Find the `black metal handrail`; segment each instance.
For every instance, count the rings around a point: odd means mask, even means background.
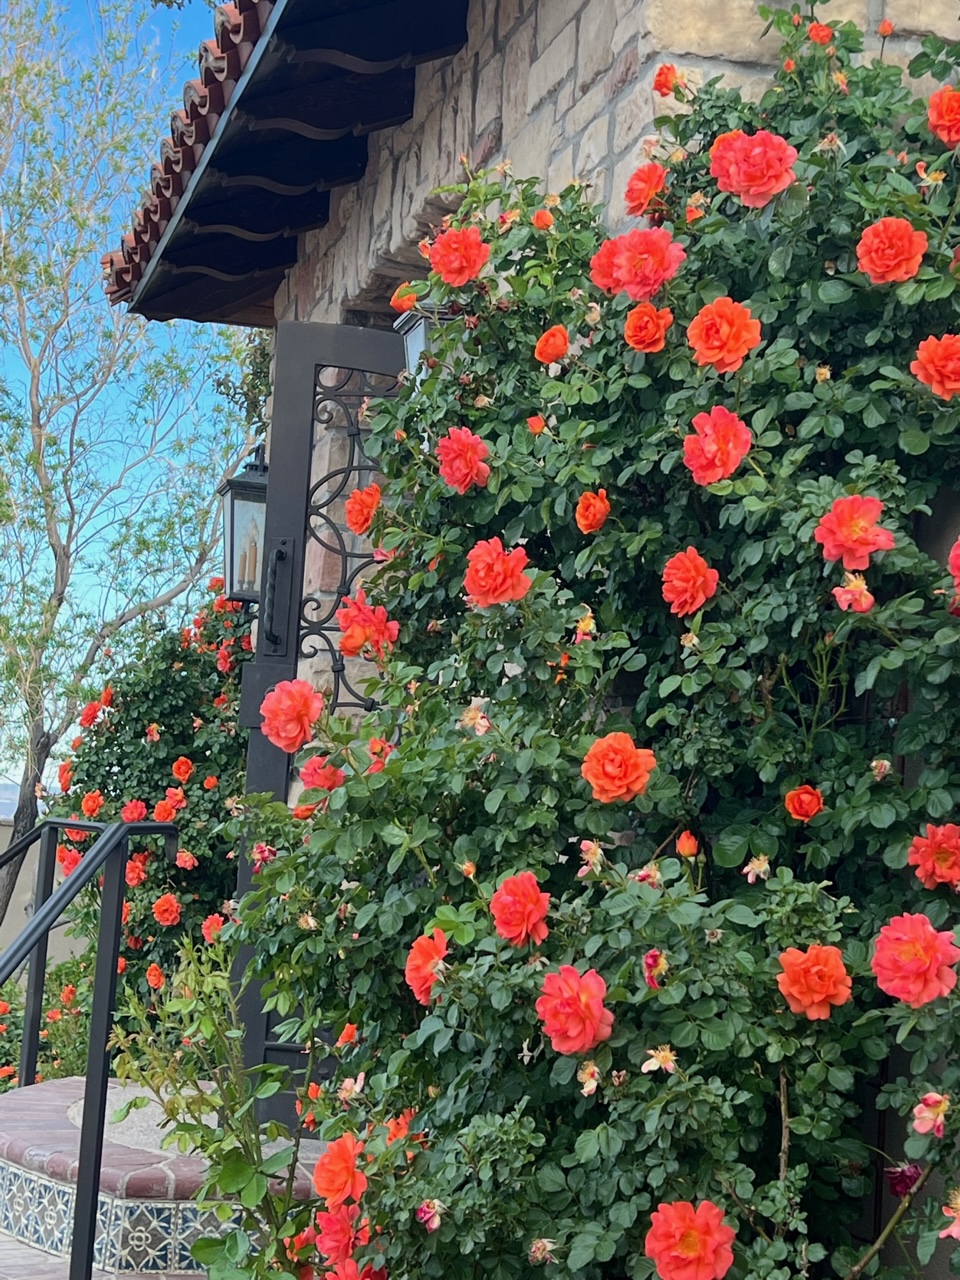
[[[101,903],[77,1175],[69,1280],[90,1280],[92,1273],[109,1072],[108,1044],[114,1016],[125,885],[125,872],[131,836],[164,836],[167,858],[174,860],[179,836],[175,824],[142,822],[106,825],[70,818],[50,818],[12,844],[0,858],[0,867],[23,853],[39,838],[40,843],[34,915],[19,936],[0,956],[0,986],[29,958],[30,964],[26,995],[19,1079],[20,1088],[35,1083],[49,932],[77,896],[102,871]],[[53,892],[58,831],[65,828],[96,832],[98,837],[68,878]]]

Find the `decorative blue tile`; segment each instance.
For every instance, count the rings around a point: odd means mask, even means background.
[[[100,1194],[98,1198],[97,1223],[94,1246],[94,1266],[106,1270],[111,1270],[116,1266],[117,1246],[115,1231],[114,1197]]]
[[[118,1202],[113,1226],[117,1245],[117,1254],[114,1266],[118,1272],[161,1272],[171,1270],[171,1264],[174,1205],[165,1203],[153,1202]]]

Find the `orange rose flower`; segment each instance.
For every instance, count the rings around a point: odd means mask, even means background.
[[[526,419],[529,431],[534,435],[542,434],[546,428],[547,424],[544,418],[540,415],[534,415]]]
[[[370,527],[375,513],[381,503],[381,489],[378,484],[373,483],[363,489],[355,488],[345,502],[345,518],[347,526],[353,533],[359,536],[366,534]]]
[[[348,657],[358,657],[368,646],[381,662],[396,642],[399,632],[399,621],[389,621],[385,606],[368,606],[364,589],[358,587],[355,598],[343,597],[342,606],[335,615],[338,626],[342,633],[339,646],[341,653]]]
[[[824,804],[822,794],[818,789],[805,784],[788,792],[784,798],[784,804],[789,815],[799,821],[805,823],[809,821],[824,809]]]
[[[845,968],[841,951],[835,946],[812,945],[805,952],[791,946],[778,957],[783,972],[777,975],[777,983],[792,1012],[796,1014],[804,1013],[809,1020],[824,1020],[830,1017],[831,1007],[845,1004],[851,997],[852,981]]]
[[[391,296],[389,305],[399,313],[405,313],[413,309],[417,301],[417,295],[408,281],[400,284]]]
[[[668,172],[660,163],[652,162],[641,166],[632,174],[628,182],[625,194],[625,201],[628,214],[635,216],[640,216],[645,213],[653,198],[664,189]]]
[[[543,1029],[555,1051],[562,1054],[579,1054],[589,1051],[611,1036],[614,1020],[613,1013],[604,1007],[603,1000],[607,990],[605,980],[592,968],[582,975],[572,965],[562,965],[558,973],[550,973],[545,976],[541,989],[542,993],[535,1006],[537,1013],[544,1025]]]
[[[474,607],[481,608],[523,599],[532,584],[532,579],[523,572],[528,563],[527,553],[520,547],[507,552],[497,537],[479,542],[467,553],[468,567],[463,584],[469,601]]]
[[[58,845],[56,851],[56,860],[63,872],[64,876],[68,876],[78,866],[82,859],[81,853],[72,846]]]
[[[208,775],[203,782],[203,788],[208,791],[216,788],[218,784],[218,777],[215,775]]]
[[[147,806],[142,800],[136,799],[132,799],[124,804],[120,812],[121,820],[127,823],[141,821],[145,819],[147,814]]]
[[[664,349],[666,334],[673,322],[674,315],[667,307],[659,310],[650,301],[640,303],[627,314],[624,326],[624,337],[627,344],[635,350],[648,353],[654,353]]]
[[[347,1022],[344,1027],[343,1030],[335,1043],[335,1047],[342,1047],[356,1042],[358,1025]]]
[[[614,293],[624,292],[634,301],[649,301],[666,282],[675,276],[686,257],[685,249],[676,242],[665,228],[633,229],[624,235],[604,242],[590,261],[591,280],[604,291]]]
[[[671,613],[683,617],[697,613],[707,601],[715,595],[719,579],[718,571],[709,567],[704,559],[694,547],[690,546],[685,551],[677,553],[667,561],[663,571],[662,590],[663,599],[671,605]]]
[[[862,575],[846,573],[844,577],[844,582],[843,586],[833,588],[832,593],[838,605],[842,611],[851,610],[856,613],[865,613],[870,611],[875,603],[875,598],[870,592]]]
[[[432,988],[444,966],[442,962],[447,953],[447,942],[445,934],[442,929],[434,929],[432,936],[422,935],[416,939],[412,945],[406,961],[404,973],[405,980],[419,1003],[429,1006],[432,996]]]
[[[929,246],[925,232],[915,230],[908,220],[896,217],[885,217],[865,228],[857,245],[858,268],[875,284],[902,282],[913,278],[919,271],[923,256]]]
[[[710,148],[710,174],[717,180],[720,190],[738,196],[746,207],[762,208],[795,181],[796,176],[792,167],[799,153],[785,139],[766,130],[758,130],[754,135],[747,135],[740,129],[719,135]]]
[[[662,64],[656,72],[653,83],[653,91],[662,96],[670,96],[677,86],[683,86],[674,64]]]
[[[808,38],[814,43],[825,46],[830,44],[834,37],[834,32],[832,28],[824,24],[814,21],[809,24],[807,29]]]
[[[960,948],[955,947],[953,931],[938,932],[925,914],[904,914],[893,918],[882,928],[876,940],[871,967],[881,990],[916,1009],[952,991],[956,984],[957,976],[953,967],[960,958]]]
[[[700,413],[691,422],[696,434],[685,437],[683,442],[684,462],[696,483],[703,485],[713,484],[732,475],[750,450],[753,438],[749,429],[741,419],[722,406],[715,406],[707,413]]]
[[[482,438],[474,433],[467,427],[455,427],[450,429],[447,435],[439,439],[436,446],[436,453],[440,463],[439,474],[448,485],[463,496],[473,484],[485,488],[491,470],[485,460],[489,455],[489,448]]]
[[[588,750],[581,767],[581,774],[591,787],[594,799],[603,803],[632,800],[645,792],[651,775],[657,764],[654,753],[647,748],[637,748],[631,737],[625,732],[613,732],[595,740]]]
[[[478,227],[472,226],[462,229],[452,229],[440,234],[430,249],[429,258],[432,269],[438,274],[443,282],[454,287],[459,287],[478,277],[491,252],[491,246],[483,242]]]
[[[815,541],[822,545],[824,560],[833,561],[842,558],[843,568],[849,571],[863,570],[869,567],[870,555],[877,551],[894,549],[895,543],[894,535],[888,530],[875,526],[883,510],[883,504],[875,497],[852,495],[834,500],[830,512],[822,516],[814,534]]]
[[[147,877],[147,873],[143,855],[136,855],[127,861],[125,869],[125,881],[128,886],[132,888],[136,887],[143,883]]]
[[[948,401],[955,395],[960,394],[960,335],[946,334],[941,338],[930,336],[919,343],[916,359],[910,365],[911,372],[923,383],[929,386],[935,395]],[[956,94],[960,100],[960,90]]]
[[[165,976],[157,963],[151,963],[146,972],[146,982],[151,989],[158,991],[164,987],[165,983]],[[123,971],[118,968],[118,973]]]
[[[171,771],[175,779],[182,784],[186,783],[189,779],[194,771],[194,765],[186,756],[180,756],[174,762],[172,766]]]
[[[687,337],[697,363],[702,366],[713,365],[717,372],[722,374],[738,370],[749,352],[761,343],[760,322],[753,318],[749,309],[728,297],[721,297],[701,308],[688,327]]]
[[[368,1183],[366,1175],[356,1167],[358,1156],[364,1151],[364,1145],[351,1134],[347,1133],[329,1143],[315,1165],[313,1176],[313,1184],[316,1194],[325,1201],[329,1212],[335,1212],[348,1200],[358,1201],[366,1190]]]
[[[181,904],[173,893],[166,893],[160,897],[153,903],[152,912],[157,923],[163,926],[172,926],[178,924],[181,918]]]
[[[300,779],[306,789],[321,789],[327,791],[331,791],[344,784],[347,776],[343,770],[329,764],[329,757],[323,756],[312,756],[299,771]]]
[[[879,24],[877,28],[877,33],[883,40],[892,35],[895,29],[894,25],[890,20],[884,19]]]
[[[86,817],[92,820],[96,818],[104,804],[105,800],[99,789],[84,794],[81,803],[81,810]]]
[[[305,821],[312,817],[319,806],[318,803],[305,803],[294,806],[291,812],[291,816],[294,820]]]
[[[698,841],[695,837],[689,830],[684,830],[677,839],[676,846],[678,854],[683,857],[692,858],[697,856],[699,849]]]
[[[536,361],[545,364],[550,364],[561,360],[567,353],[569,349],[569,335],[564,325],[554,325],[542,334],[535,345],[534,354]]]
[[[315,1215],[316,1231],[315,1247],[333,1270],[324,1272],[324,1280],[373,1280],[376,1275],[371,1264],[360,1271],[357,1263],[353,1259],[353,1252],[369,1244],[370,1232],[367,1218],[359,1223],[360,1206],[344,1204],[337,1212],[320,1212]],[[306,1280],[304,1273],[307,1268],[300,1264],[294,1269]],[[382,1270],[379,1274],[380,1280],[385,1280],[386,1272]],[[304,1231],[305,1243],[309,1243],[309,1238]],[[293,1243],[300,1240],[302,1236],[296,1236]],[[315,1275],[314,1269],[310,1267],[310,1271]]]
[[[218,913],[212,913],[205,918],[201,926],[201,933],[205,941],[209,944],[214,943],[219,936],[226,922],[225,918]]]
[[[538,209],[532,216],[531,221],[533,226],[539,230],[548,230],[554,225],[554,218],[548,209]]]
[[[72,769],[73,761],[68,759],[60,763],[58,767],[58,780],[61,791],[65,794],[69,791],[72,780]]]
[[[541,891],[535,875],[527,870],[504,880],[492,896],[490,906],[496,933],[516,947],[521,947],[531,942],[538,946],[548,935],[548,928],[545,922],[550,903],[550,894]]]
[[[312,737],[314,725],[322,713],[324,705],[323,697],[305,680],[297,679],[278,683],[265,697],[260,708],[262,719],[261,730],[271,743],[289,754],[296,752]]]
[[[86,704],[79,718],[79,725],[84,728],[91,727],[96,720],[102,708],[102,703],[98,700],[94,700]]]
[[[659,1280],[722,1280],[733,1264],[732,1244],[735,1238],[735,1230],[723,1224],[724,1211],[710,1201],[703,1201],[695,1208],[691,1202],[659,1203],[651,1218],[651,1225],[644,1242],[644,1254],[653,1260]]]
[[[911,843],[908,852],[908,865],[916,867],[916,876],[927,889],[934,889],[941,884],[947,884],[956,889],[960,884],[960,827],[954,824],[936,826],[928,824],[926,828],[926,836],[916,836]]]
[[[168,823],[173,822],[176,816],[177,809],[175,805],[168,800],[164,799],[157,802],[154,807],[152,815],[153,819],[157,822]]]
[[[945,85],[932,94],[928,103],[928,123],[932,132],[950,148],[956,147],[960,141],[960,91],[950,85]]]
[[[593,533],[599,531],[605,523],[610,512],[611,508],[604,489],[600,489],[597,493],[585,492],[581,495],[578,501],[575,514],[575,521],[580,531],[585,534]]]

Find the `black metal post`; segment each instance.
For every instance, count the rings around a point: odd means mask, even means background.
[[[94,1002],[92,1011],[80,1142],[69,1280],[89,1280],[92,1273],[110,1061],[107,1047],[112,1027],[117,985],[117,962],[122,930],[122,912],[125,893],[125,869],[129,848],[129,835],[123,832],[105,865],[94,981]]]
[[[43,1007],[49,933],[45,932],[38,941],[29,959],[29,973],[25,999],[23,1034],[19,1072],[20,1088],[35,1083],[39,1046],[39,1036]],[[58,836],[56,825],[47,825],[41,830],[38,858],[37,879],[34,904],[35,915],[52,894]]]

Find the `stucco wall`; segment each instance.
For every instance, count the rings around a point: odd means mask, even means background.
[[[461,178],[461,153],[477,168],[508,158],[519,176],[539,175],[555,191],[574,177],[591,182],[613,225],[623,216],[622,191],[639,158],[639,143],[666,105],[652,94],[652,79],[659,63],[671,60],[695,82],[720,73],[752,94],[761,90],[779,49],[775,32],[761,39],[764,24],[757,12],[759,0],[471,0],[468,44],[453,58],[418,68],[414,117],[405,126],[370,135],[368,172],[359,184],[333,192],[329,225],[302,237],[298,265],[289,274],[276,299],[277,318],[338,322],[382,315],[395,285],[423,266],[416,245],[448,208],[432,189]],[[867,54],[880,45],[873,32],[884,16],[896,25],[885,56],[905,63],[917,47],[922,30],[960,39],[957,0],[832,0],[820,15],[827,21],[854,20],[867,31]]]
[[[12,943],[25,926],[33,912],[37,868],[38,848],[36,843],[28,853],[18,878],[15,890],[7,912],[0,926],[0,954]],[[83,940],[65,937],[65,925],[61,924],[51,929],[48,951],[49,963],[57,963],[81,952],[84,946]],[[12,823],[8,820],[0,820],[0,853],[7,849],[10,842]]]

